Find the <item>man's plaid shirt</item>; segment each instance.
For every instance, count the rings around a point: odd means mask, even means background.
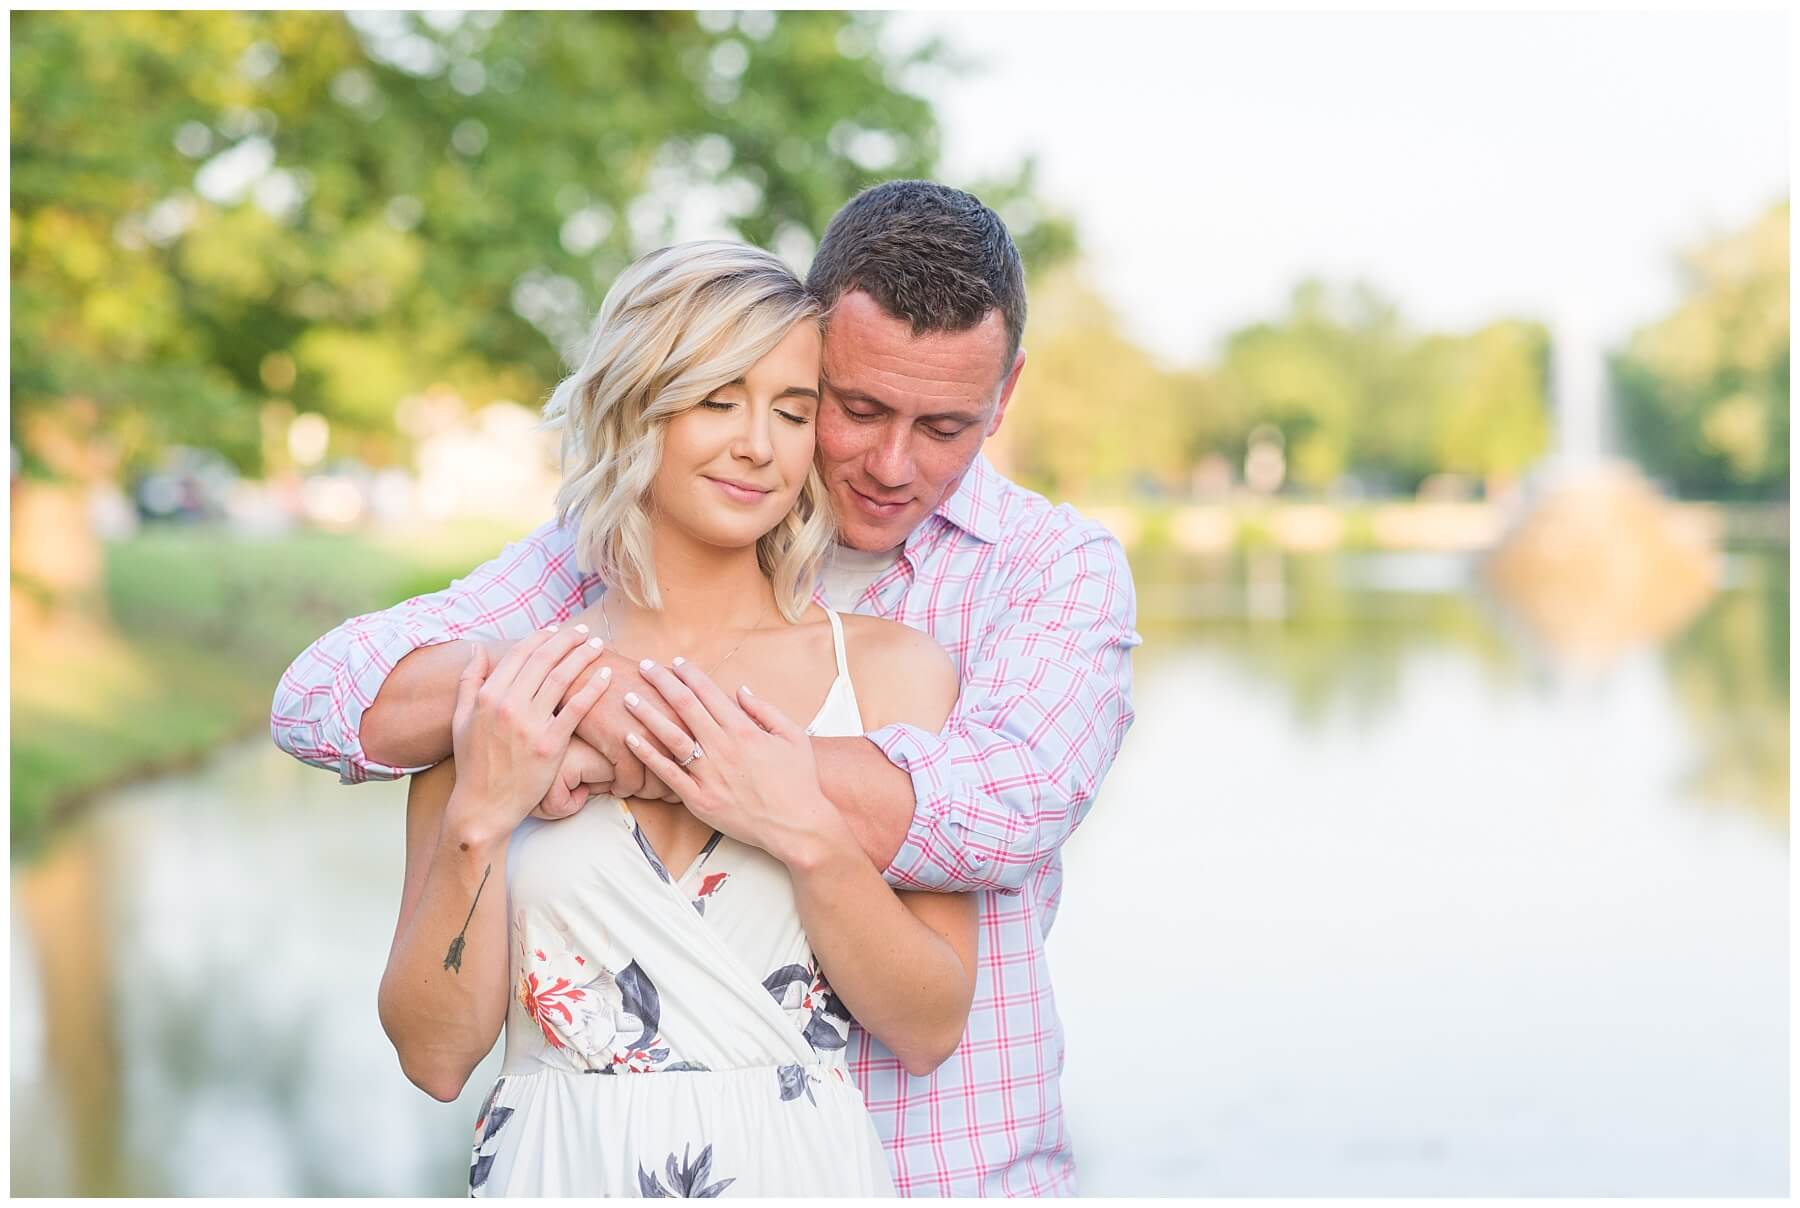
[[[886,877],[896,887],[980,893],[979,971],[967,1032],[957,1051],[933,1075],[913,1078],[881,1043],[859,1028],[851,1033],[850,1067],[891,1156],[901,1195],[1072,1195],[1076,1173],[1058,1085],[1065,1052],[1043,947],[1063,885],[1059,848],[1084,817],[1132,722],[1130,650],[1137,645],[1134,590],[1123,548],[1104,528],[1011,483],[979,456],[954,494],[910,534],[895,565],[871,584],[854,610],[909,624],[933,635],[959,665],[961,696],[941,735],[898,724],[869,735],[894,764],[911,774],[917,800],[911,828]],[[516,638],[582,610],[605,591],[596,577],[579,572],[569,535],[552,521],[444,590],[344,622],[304,651],[281,677],[270,718],[280,748],[351,783],[417,772],[368,761],[359,742],[360,719],[395,664],[415,648],[472,636]]]

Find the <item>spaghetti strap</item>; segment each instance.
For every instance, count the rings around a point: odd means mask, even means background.
[[[832,627],[836,662],[837,677],[848,678],[848,671],[844,632],[840,618],[836,611],[827,607],[826,611]]]
[[[837,671],[823,702],[805,732],[810,735],[824,730],[828,734],[860,734],[864,732],[862,717],[849,672],[844,631],[838,612],[822,605],[832,626]]]

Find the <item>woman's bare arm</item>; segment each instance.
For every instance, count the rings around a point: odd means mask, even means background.
[[[380,1018],[409,1079],[439,1100],[453,1100],[498,1036],[506,1015],[509,979],[506,860],[513,831],[552,784],[577,722],[597,701],[611,679],[604,668],[570,697],[566,690],[599,655],[599,641],[572,630],[540,630],[516,642],[491,669],[486,649],[476,644],[459,678],[452,724],[453,761],[416,776],[409,794],[406,869],[400,914],[378,998]]]
[[[379,1016],[409,1081],[445,1103],[458,1097],[472,1070],[492,1048],[503,1024],[509,999],[505,867],[509,835],[487,840],[454,834],[446,810],[455,781],[454,761],[448,760],[412,777],[408,796],[406,870],[400,914],[378,997]]]

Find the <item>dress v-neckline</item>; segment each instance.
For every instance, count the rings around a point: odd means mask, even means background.
[[[722,831],[713,829],[709,838],[678,878],[671,874],[666,863],[624,799],[616,797],[625,821],[634,834],[634,838],[654,867],[665,880],[678,888],[697,872],[717,847],[724,836]],[[836,673],[829,684],[819,707],[805,728],[805,733],[810,736],[835,699],[841,682],[847,679],[848,673],[841,623],[834,609],[825,608],[833,630]]]
[[[709,837],[679,876],[673,874],[633,811],[623,798],[615,798],[618,804],[621,824],[632,833],[633,840],[663,881],[678,888],[693,876],[713,853],[725,836],[720,830],[712,829]]]

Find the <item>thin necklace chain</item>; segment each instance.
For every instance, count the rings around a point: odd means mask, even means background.
[[[738,641],[726,655],[708,668],[702,669],[710,678],[727,661],[736,654],[750,633],[761,627],[759,624],[744,631]],[[603,638],[610,645],[613,640],[611,622],[605,604],[606,594],[603,593],[600,602],[600,614],[606,628]]]

